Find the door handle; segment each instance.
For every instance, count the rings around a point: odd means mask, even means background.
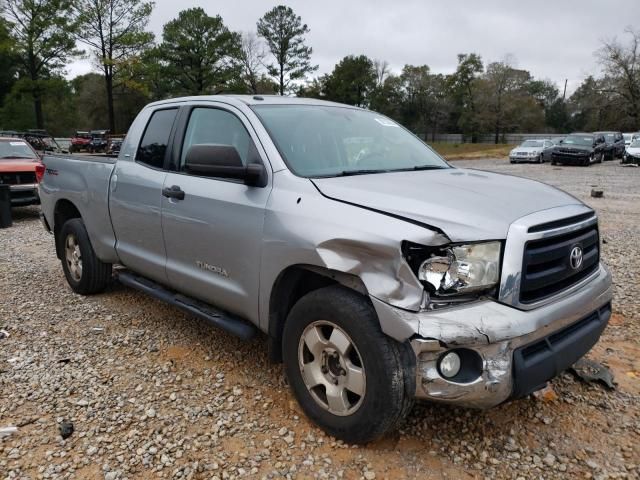
[[[163,188],[162,191],[162,195],[168,198],[173,198],[179,200],[183,200],[185,197],[185,193],[179,186],[175,185],[172,186],[167,188]]]

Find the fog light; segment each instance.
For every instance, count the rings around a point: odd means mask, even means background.
[[[455,352],[449,352],[442,357],[439,365],[441,374],[446,378],[450,378],[454,377],[458,374],[460,370],[461,364],[460,356]]]

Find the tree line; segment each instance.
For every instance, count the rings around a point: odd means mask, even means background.
[[[288,6],[275,6],[258,19],[253,32],[235,32],[226,25],[220,15],[211,15],[201,8],[186,9],[164,25],[159,39],[147,27],[154,3],[143,0],[0,0],[0,129],[47,128],[53,135],[70,135],[75,129],[108,128],[113,132],[125,132],[141,107],[151,101],[177,96],[228,93],[297,95],[325,99],[372,109],[388,115],[429,140],[439,133],[462,133],[469,142],[490,133],[497,144],[509,132],[566,132],[570,130],[638,130],[640,125],[640,32],[629,28],[625,32],[625,41],[606,40],[596,54],[603,74],[587,77],[568,99],[551,80],[534,78],[528,71],[517,67],[515,59],[508,56],[500,61],[484,62],[478,53],[458,54],[456,70],[450,74],[435,73],[426,65],[405,65],[401,72],[392,72],[388,62],[361,55],[346,55],[329,73],[313,77],[318,67],[312,61],[313,51],[306,38],[311,28]],[[96,72],[66,80],[65,67],[78,57],[91,58]]]

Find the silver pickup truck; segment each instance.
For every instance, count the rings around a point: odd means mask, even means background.
[[[156,102],[143,109],[129,130],[117,159],[75,156],[45,156],[46,171],[40,189],[44,225],[55,235],[56,251],[71,289],[83,295],[101,291],[113,278],[171,304],[245,339],[264,331],[273,361],[283,361],[288,381],[304,412],[328,433],[349,442],[367,442],[394,428],[407,415],[416,398],[483,409],[530,394],[584,355],[597,342],[611,315],[612,290],[610,273],[600,262],[600,237],[595,212],[571,195],[541,183],[516,177],[453,167],[399,124],[374,112],[323,101],[265,96],[202,96]]]

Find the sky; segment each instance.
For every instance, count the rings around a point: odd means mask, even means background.
[[[290,6],[310,28],[306,43],[313,48],[312,62],[319,65],[318,74],[329,73],[340,59],[349,54],[363,54],[373,59],[387,60],[394,72],[399,73],[405,64],[428,65],[432,72],[446,74],[455,71],[458,53],[479,53],[485,63],[502,60],[508,55],[515,59],[515,67],[529,70],[535,78],[553,80],[561,91],[567,78],[569,94],[589,75],[600,73],[595,52],[604,40],[625,39],[624,29],[640,18],[640,0],[539,0],[535,1],[493,0],[271,0],[157,0],[148,26],[160,41],[164,24],[177,16],[180,10],[200,6],[210,15],[220,14],[228,28],[235,31],[255,31],[257,19],[278,3]],[[67,77],[90,72],[94,68],[88,59],[76,61],[68,67]]]

